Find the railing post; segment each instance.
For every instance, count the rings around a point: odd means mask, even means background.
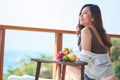
[[[0,29],[0,80],[2,80],[3,74],[3,68],[4,56],[4,48],[5,36],[5,29],[1,28]]]
[[[112,58],[111,53],[111,48],[112,47],[108,48],[108,54],[110,57],[111,58]],[[107,35],[109,42],[112,43],[111,38],[109,35]]]
[[[62,42],[63,34],[61,33],[55,33],[55,41],[54,54],[54,59],[56,59],[57,53],[57,52],[62,50]],[[53,80],[55,80],[56,76],[57,65],[55,64],[53,64]]]

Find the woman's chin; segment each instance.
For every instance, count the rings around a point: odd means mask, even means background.
[[[84,25],[84,23],[82,22],[80,22],[80,25]]]

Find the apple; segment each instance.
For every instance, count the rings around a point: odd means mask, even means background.
[[[67,55],[63,56],[63,59],[62,60],[66,62],[69,61],[69,57]]]
[[[70,63],[71,62],[75,62],[76,60],[76,55],[73,53],[71,53],[67,55],[69,58]]]

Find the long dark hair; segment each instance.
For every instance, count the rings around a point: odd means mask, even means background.
[[[109,48],[109,47],[113,46],[112,45],[109,41],[107,37],[107,35],[105,29],[104,30],[103,25],[102,18],[100,9],[97,5],[91,4],[87,4],[83,6],[79,14],[79,16],[80,16],[83,9],[83,8],[88,7],[89,7],[90,10],[93,18],[94,20],[93,22],[92,20],[92,25],[95,27],[101,38],[105,46]],[[77,26],[78,43],[79,46],[80,44],[81,40],[80,33],[81,35],[81,31],[84,27],[85,26],[78,24],[80,23],[80,19]]]

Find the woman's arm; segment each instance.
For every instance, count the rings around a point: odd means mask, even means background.
[[[89,27],[86,27],[82,29],[81,34],[81,49],[84,50],[91,51],[92,40],[92,36],[89,29],[87,28]]]

